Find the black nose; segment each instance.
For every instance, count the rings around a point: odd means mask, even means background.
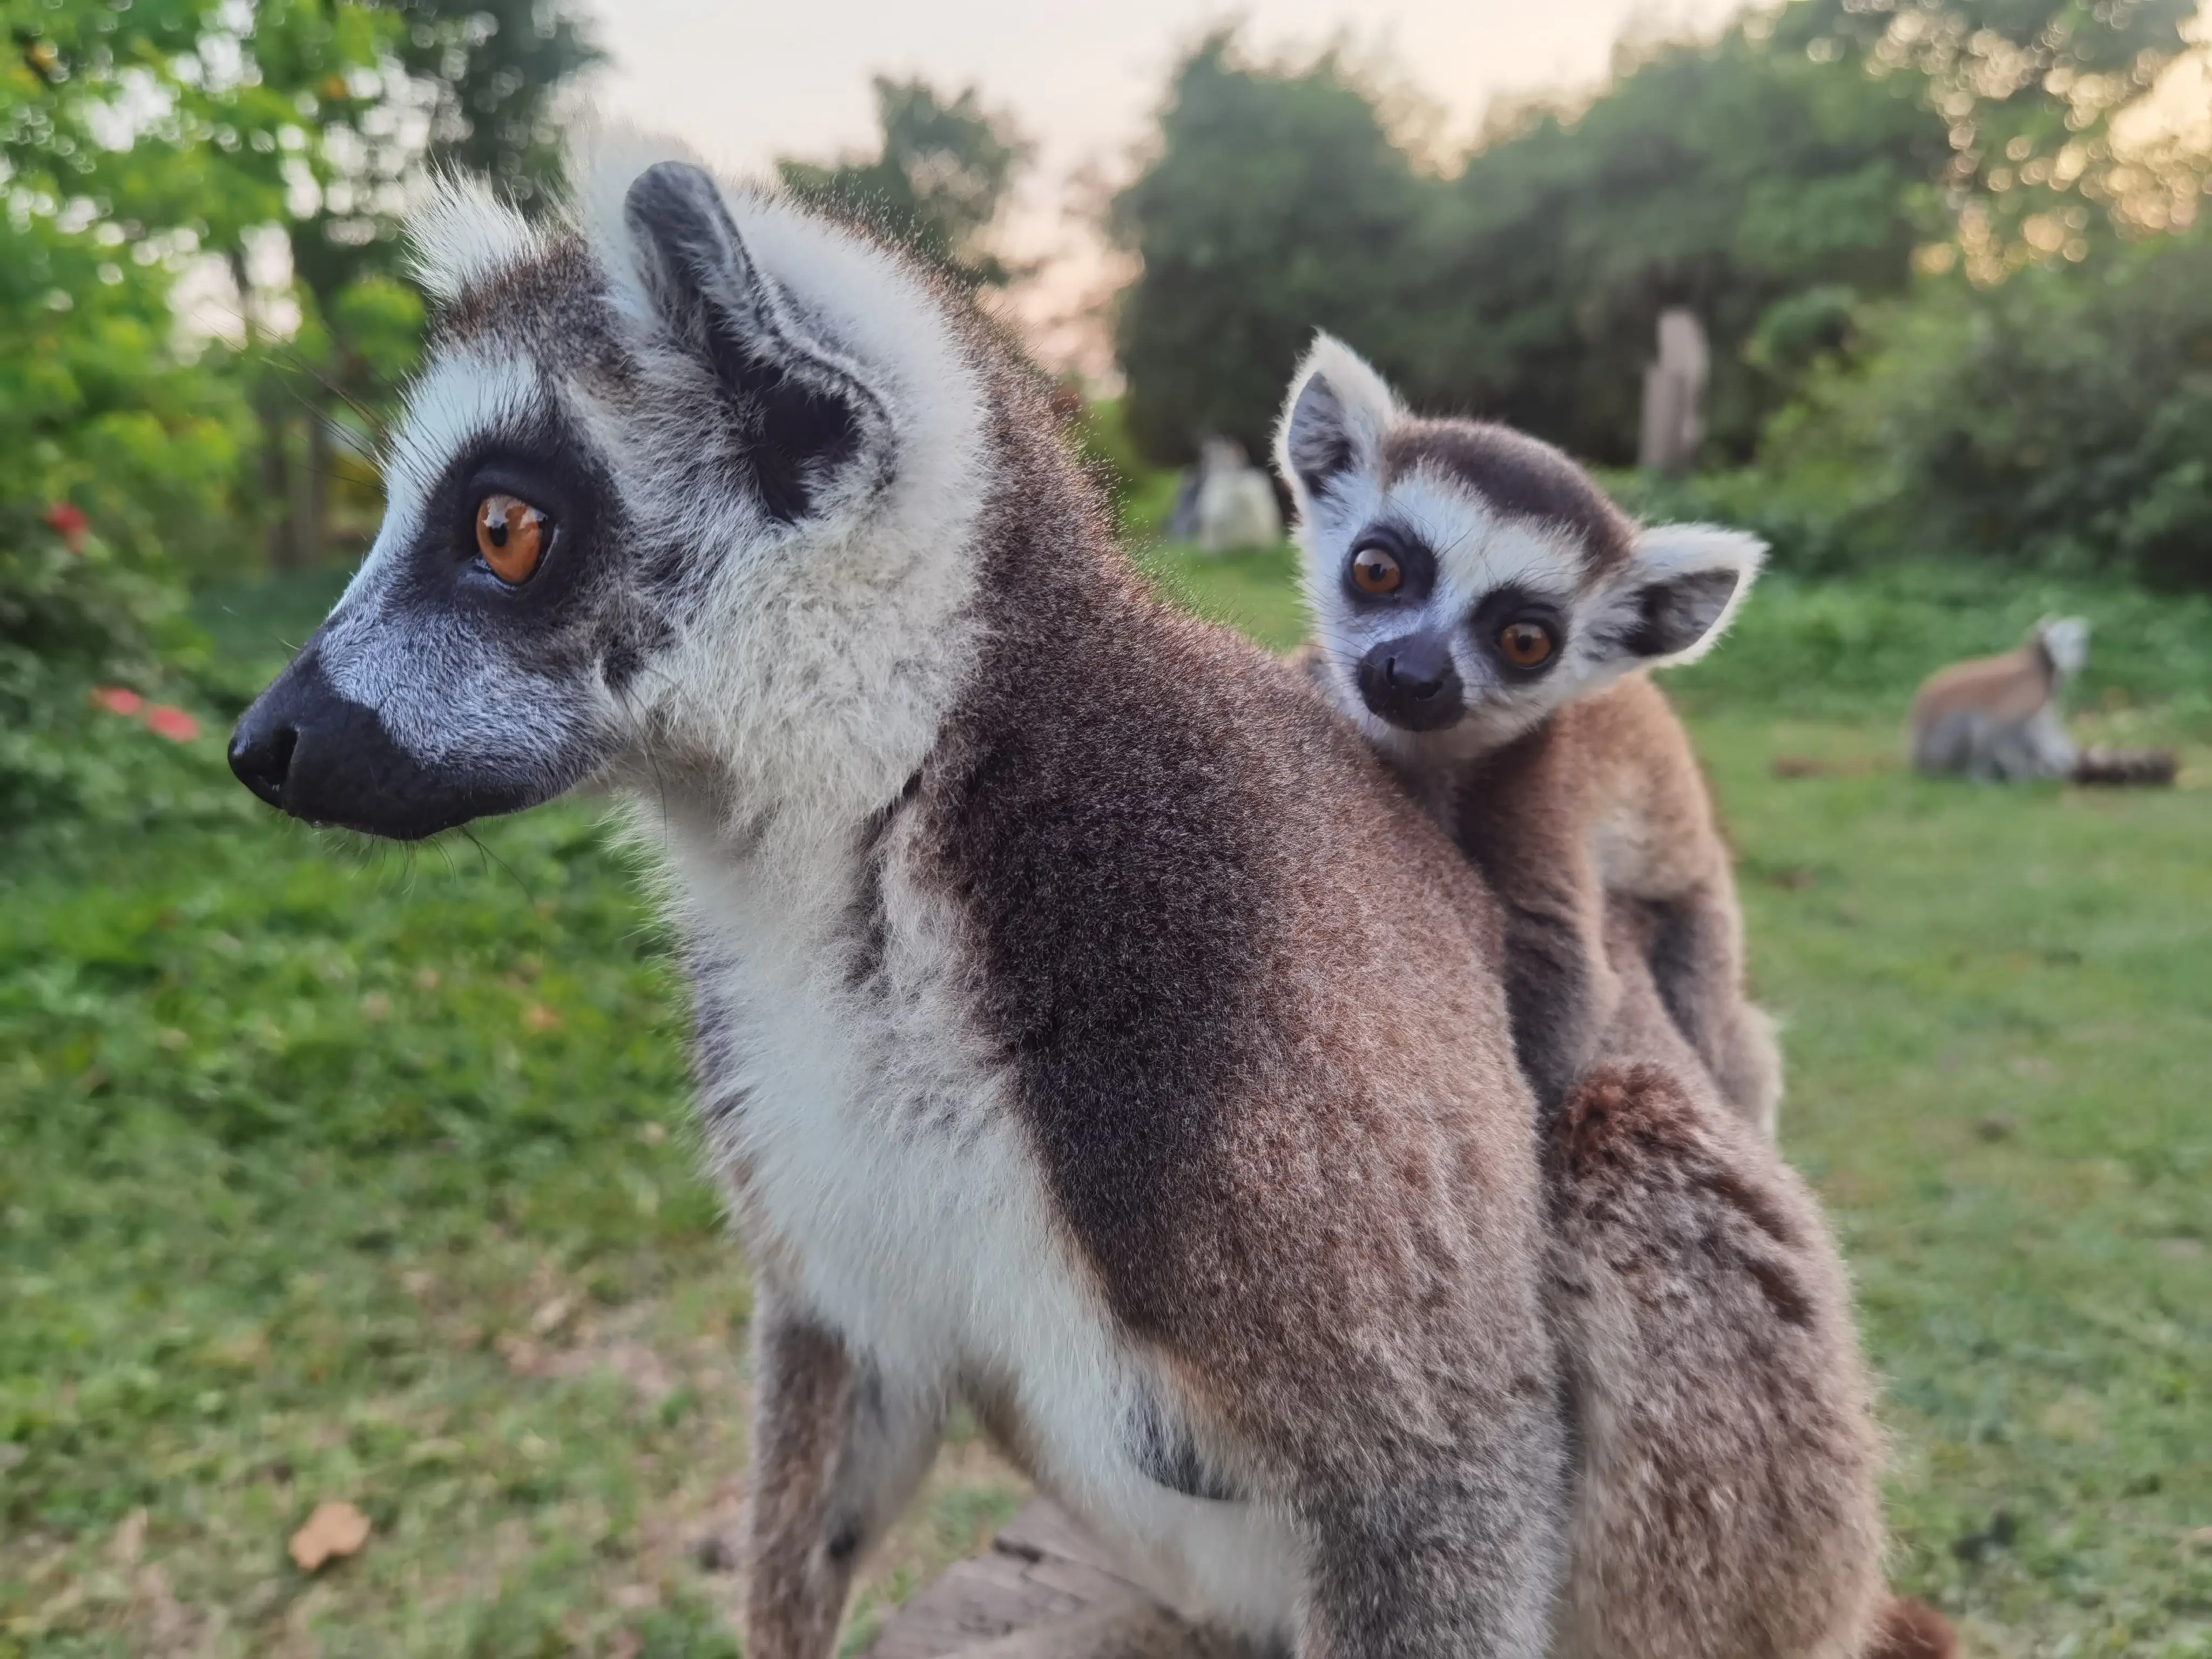
[[[298,744],[298,728],[279,712],[258,702],[244,717],[234,732],[228,750],[228,761],[234,775],[252,793],[268,805],[282,808],[285,785]]]
[[[1424,633],[1386,641],[1372,648],[1363,659],[1357,677],[1364,701],[1375,714],[1402,728],[1415,731],[1439,730],[1455,723],[1464,712],[1463,689],[1445,639]]]

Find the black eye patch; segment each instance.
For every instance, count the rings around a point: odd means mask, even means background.
[[[1470,611],[1466,623],[1476,645],[1508,679],[1529,680],[1540,677],[1562,659],[1570,636],[1566,615],[1556,601],[1516,585],[1507,585],[1489,592]],[[1550,652],[1542,662],[1529,666],[1514,662],[1504,653],[1499,636],[1511,623],[1531,623],[1548,632],[1552,641]]]
[[[424,501],[422,523],[401,578],[404,593],[421,604],[473,605],[499,615],[544,614],[586,590],[606,546],[611,495],[597,459],[558,419],[541,416],[488,432],[453,458]],[[498,495],[515,497],[544,515],[548,538],[532,579],[519,586],[502,582],[484,567],[477,536],[477,517],[485,498]]]
[[[1437,559],[1426,543],[1398,525],[1386,520],[1368,526],[1351,538],[1339,582],[1346,596],[1354,606],[1366,610],[1393,609],[1424,602],[1434,590],[1437,574]],[[1378,548],[1395,561],[1401,576],[1396,586],[1385,594],[1364,590],[1354,579],[1354,569],[1361,550]]]

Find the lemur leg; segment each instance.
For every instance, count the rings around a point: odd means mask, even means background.
[[[1669,901],[1653,902],[1650,968],[1666,1009],[1706,1066],[1725,1101],[1765,1135],[1773,1136],[1783,1087],[1782,1060],[1771,1018],[1744,997],[1743,946],[1740,916],[1731,899],[1713,883],[1705,883]]]
[[[1592,885],[1579,891],[1565,887],[1532,892],[1535,881],[1525,880],[1519,894],[1505,906],[1506,992],[1517,1056],[1542,1109],[1555,1109],[1595,1052],[1617,995],[1617,986],[1601,946],[1601,894]]]
[[[891,1385],[866,1359],[855,1359],[838,1337],[764,1282],[757,1310],[756,1406],[748,1516],[750,1583],[745,1620],[748,1659],[824,1659],[832,1653],[854,1570],[899,1514],[927,1468],[942,1431],[942,1405],[919,1389]]]
[[[1314,1571],[1298,1644],[1298,1659],[1423,1659],[1452,1651],[1495,1659],[1534,1659],[1551,1644],[1551,1613],[1559,1577],[1559,1539],[1528,1535],[1538,1521],[1527,1489],[1510,1490],[1505,1468],[1449,1468],[1446,1467],[1309,1518],[1314,1540]],[[1558,1471],[1528,1470],[1531,1480],[1558,1480]]]
[[[1619,997],[1619,982],[1607,960],[1605,945],[1605,891],[1583,826],[1574,784],[1553,747],[1538,739],[1517,742],[1492,755],[1463,783],[1454,827],[1461,848],[1483,874],[1501,902],[1504,918],[1505,989],[1517,1058],[1543,1111],[1553,1110],[1596,1053]]]
[[[1297,1649],[1298,1659],[1412,1659],[1446,1654],[1532,1659],[1548,1651],[1554,1601],[1564,1569],[1564,1527],[1556,1498],[1563,1475],[1558,1401],[1547,1389],[1542,1401],[1523,1401],[1486,1436],[1461,1434],[1446,1443],[1402,1449],[1425,1464],[1334,1501],[1301,1504],[1314,1565]]]

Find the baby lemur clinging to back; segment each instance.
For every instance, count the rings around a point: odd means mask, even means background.
[[[1519,1057],[1542,1103],[1555,1107],[1593,1056],[1618,991],[1602,943],[1607,894],[1647,909],[1650,968],[1665,1005],[1732,1106],[1771,1133],[1781,1084],[1771,1021],[1744,995],[1741,921],[1728,850],[1680,722],[1641,669],[1692,659],[1717,640],[1760,568],[1764,547],[1748,535],[1699,525],[1638,530],[1571,461],[1550,446],[1497,425],[1409,416],[1376,372],[1340,342],[1321,336],[1291,386],[1278,437],[1278,458],[1297,505],[1306,590],[1317,624],[1308,670],[1396,768],[1487,877],[1508,915],[1508,994]]]

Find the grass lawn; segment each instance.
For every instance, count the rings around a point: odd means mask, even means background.
[[[678,996],[664,939],[586,805],[548,808],[405,858],[286,826],[228,784],[216,736],[148,758],[149,811],[0,844],[0,1654],[727,1655],[733,1580],[710,1541],[734,1520],[744,1454],[746,1279],[692,1159]],[[1887,1383],[1898,1582],[1949,1608],[1979,1654],[2212,1656],[2212,625],[2203,608],[2104,595],[2091,726],[2115,740],[2182,743],[2184,788],[2134,794],[1936,787],[1897,770],[1895,724],[1915,677],[1950,653],[2002,644],[2053,597],[1928,574],[1848,590],[1771,586],[1718,656],[1677,681],[1740,850],[1759,991],[1787,1024],[1786,1145],[1826,1196],[1858,1275],[1867,1342]],[[870,1577],[854,1632],[1011,1513],[1021,1487],[965,1435]],[[328,595],[309,586],[208,603],[222,668],[209,712],[255,684]],[[1285,644],[1298,632],[1282,555],[1211,562],[1162,555],[1160,577],[1193,604]],[[374,1526],[362,1552],[307,1576],[286,1559],[286,1540],[321,1499],[356,1504]]]

